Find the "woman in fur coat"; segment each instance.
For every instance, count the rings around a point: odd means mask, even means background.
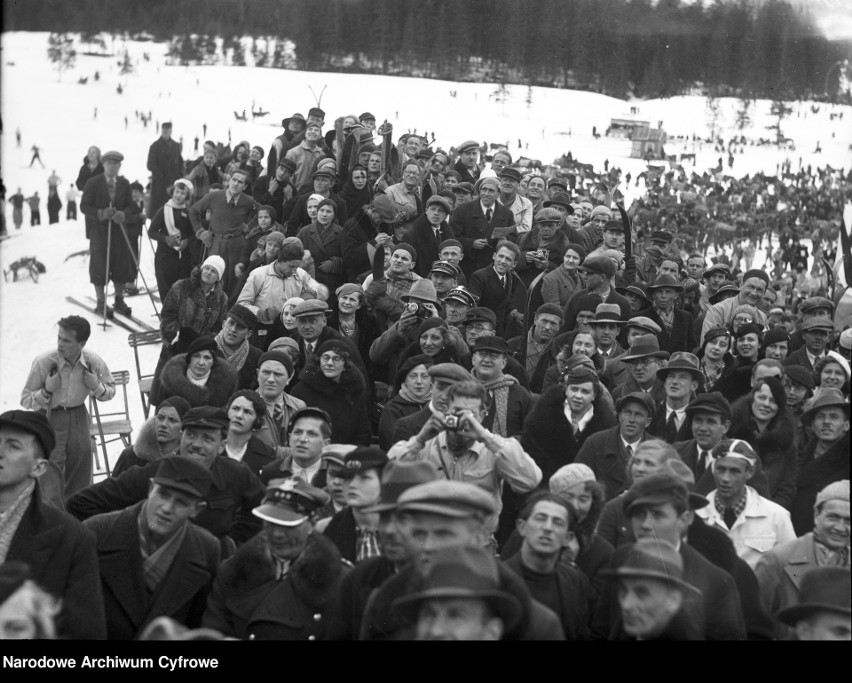
[[[602,398],[602,386],[594,372],[583,365],[571,370],[567,376],[564,385],[553,386],[542,395],[524,423],[523,446],[542,470],[542,482],[547,482],[557,469],[573,462],[580,448],[588,436],[616,425],[617,421],[614,413]],[[591,394],[583,393],[586,405],[580,406],[576,388],[591,389]],[[573,424],[566,416],[566,406],[577,418]]]
[[[755,450],[759,456],[769,484],[770,500],[788,509],[796,493],[796,483],[798,450],[796,439],[796,422],[786,404],[786,396],[782,385],[775,377],[759,379],[750,392],[732,404],[732,422],[728,437],[747,441]]]
[[[367,407],[368,397],[364,375],[352,359],[350,349],[341,339],[330,339],[319,346],[314,355],[301,373],[299,383],[294,386],[289,395],[304,401],[307,405],[325,410],[331,416],[332,430],[331,438],[333,443],[370,445],[371,429]]]
[[[171,455],[177,455],[179,450],[182,418],[191,407],[186,400],[178,396],[173,396],[160,402],[157,406],[154,415],[143,424],[134,443],[122,451],[111,472],[112,477],[116,477],[124,471],[138,465],[145,465]]]
[[[185,354],[180,354],[170,359],[163,368],[161,375],[161,389],[166,396],[182,396],[192,407],[205,406],[224,407],[238,386],[238,374],[232,365],[221,357],[215,339],[208,337],[199,337],[191,343]]]

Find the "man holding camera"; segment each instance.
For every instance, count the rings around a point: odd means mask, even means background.
[[[506,480],[515,493],[523,494],[533,491],[543,477],[539,467],[516,439],[501,437],[482,427],[488,401],[487,391],[480,382],[464,381],[452,386],[447,393],[447,409],[443,415],[433,414],[416,435],[405,441],[399,441],[388,451],[388,458],[403,461],[427,461],[434,465],[444,478],[473,484],[489,492],[494,499],[496,512],[489,520],[488,531],[494,533],[502,503],[503,484]]]

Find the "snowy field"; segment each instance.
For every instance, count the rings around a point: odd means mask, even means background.
[[[147,183],[147,149],[157,136],[156,122],[173,121],[175,139],[183,138],[185,157],[193,157],[193,138],[203,140],[202,125],[207,123],[207,138],[223,142],[246,140],[267,150],[280,129],[280,119],[315,105],[309,86],[318,93],[327,86],[321,102],[330,126],[337,116],[372,111],[380,122],[386,118],[395,128],[394,138],[409,130],[436,135],[436,145],[447,149],[469,138],[508,145],[515,158],[522,154],[549,163],[570,150],[577,159],[601,169],[605,159],[635,176],[645,167],[643,161],[629,158],[629,141],[592,137],[593,125],[602,133],[612,118],[630,118],[630,107],[639,107],[638,119],[662,123],[670,139],[666,146],[667,154],[697,153],[697,173],[715,166],[720,155],[712,146],[672,140],[675,136],[710,135],[706,98],[692,97],[628,102],[586,92],[533,88],[529,107],[526,86],[508,86],[509,97],[502,105],[489,98],[497,86],[416,79],[216,66],[183,67],[165,65],[166,44],[116,42],[114,57],[83,56],[80,43],[75,66],[61,75],[47,59],[47,33],[2,33],[2,87],[0,155],[7,198],[19,189],[27,196],[39,191],[43,225],[30,228],[28,208],[24,208],[24,228],[14,237],[0,243],[1,269],[23,256],[36,256],[48,269],[35,284],[25,275],[16,283],[0,281],[0,411],[16,408],[33,357],[55,345],[55,322],[65,314],[88,314],[64,300],[69,295],[82,300],[94,294],[88,279],[88,257],[66,257],[88,248],[83,218],[47,226],[47,178],[54,169],[61,179],[60,198],[74,181],[88,146],[119,150],[126,156],[120,173],[129,180]],[[772,174],[789,157],[796,171],[800,156],[804,165],[848,167],[852,140],[852,108],[822,104],[815,115],[809,102],[792,104],[793,113],[781,127],[796,144],[794,153],[770,147],[746,147],[746,155],[736,157],[731,173],[737,176],[760,171]],[[103,356],[112,370],[130,370],[129,402],[134,426],[138,429],[143,420],[132,350],[127,343],[127,332],[116,325],[106,330],[95,326],[87,347]],[[772,138],[769,101],[759,99],[750,110],[752,124],[742,132],[749,139]],[[740,134],[735,125],[738,100],[722,99],[717,127],[725,139]],[[141,296],[128,299],[135,316],[158,326],[150,299]],[[143,239],[142,272],[153,287],[153,251]],[[141,349],[143,371],[153,371],[158,351],[151,347]],[[118,64],[126,46],[134,65],[134,73],[120,76]],[[32,145],[39,146],[44,167],[29,167]],[[267,117],[251,121],[252,104],[271,112]],[[147,129],[136,119],[135,110],[154,116]],[[236,121],[233,112],[249,111],[249,122]],[[623,189],[629,202],[638,190],[633,185]],[[11,205],[6,206],[7,228],[12,235]],[[842,111],[845,119],[831,121],[829,114]],[[21,131],[22,147],[16,148],[15,131]],[[80,77],[89,77],[86,85],[77,84]],[[823,152],[813,153],[819,142]]]

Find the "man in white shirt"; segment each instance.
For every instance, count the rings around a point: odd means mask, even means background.
[[[519,194],[521,175],[519,171],[506,165],[499,173],[500,189],[499,202],[513,213],[515,230],[519,234],[529,232],[532,226],[533,218],[532,202]]]
[[[405,441],[397,442],[388,452],[388,458],[404,461],[430,461],[445,478],[477,485],[492,495],[497,513],[489,519],[488,530],[491,534],[496,530],[499,513],[502,507],[503,484],[507,480],[514,493],[523,494],[531,491],[541,482],[542,474],[540,468],[516,439],[502,437],[487,430],[481,424],[484,419],[488,392],[480,383],[464,381],[452,386],[447,393],[447,409],[442,421],[434,415],[426,422],[418,434]]]
[[[710,504],[695,511],[707,523],[727,533],[733,542],[738,555],[754,569],[762,555],[777,545],[796,538],[789,512],[777,504],[763,497],[747,484],[754,474],[758,456],[747,442],[737,439],[724,439],[714,450],[713,477],[717,488],[706,496]]]

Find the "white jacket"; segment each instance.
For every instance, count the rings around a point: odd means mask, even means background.
[[[722,517],[717,511],[714,503],[716,491],[712,491],[707,497],[710,502],[707,506],[696,510],[696,514],[709,524],[723,531],[732,539],[739,557],[745,561],[753,570],[762,555],[777,545],[796,538],[789,512],[779,505],[760,496],[753,488],[746,486],[747,501],[744,511],[735,522],[733,528],[728,529]]]
[[[298,268],[294,274],[284,280],[274,269],[275,263],[265,266],[259,267],[250,272],[246,282],[237,300],[237,304],[254,306],[258,308],[258,321],[265,323],[272,323],[277,314],[280,314],[287,299],[294,297],[304,297],[304,293],[309,292],[312,298],[327,300],[328,296],[328,288],[314,280],[304,269]],[[269,309],[276,311],[275,315],[263,314]]]

